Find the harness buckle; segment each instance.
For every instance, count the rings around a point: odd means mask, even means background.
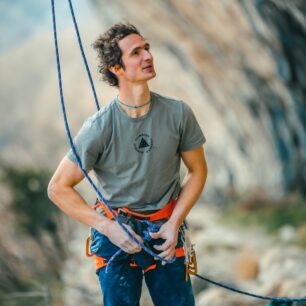
[[[130,215],[128,212],[121,208],[120,207],[117,211],[119,216],[120,215],[121,215],[125,217],[130,217],[131,213]]]

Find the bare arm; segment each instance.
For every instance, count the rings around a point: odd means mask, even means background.
[[[128,236],[117,223],[98,213],[93,209],[89,207],[83,198],[74,188],[77,184],[83,180],[84,176],[78,165],[75,164],[66,157],[64,157],[54,174],[48,186],[48,195],[51,201],[55,204],[68,216],[82,223],[94,228],[106,236],[115,244],[128,253],[134,253],[140,250],[140,247],[131,239]],[[135,237],[140,238],[139,236],[135,234]]]
[[[64,157],[54,174],[48,186],[48,195],[51,201],[55,204],[66,214],[72,218],[82,223],[92,227],[103,233],[104,229],[103,225],[107,222],[107,218],[99,214],[94,210],[89,207],[83,198],[74,188],[76,185],[84,179],[84,175],[78,166],[66,157]]]
[[[166,241],[160,246],[155,246],[156,249],[163,251],[160,256],[170,260],[175,255],[175,246],[177,245],[178,233],[178,229],[198,199],[205,185],[208,170],[203,147],[198,148],[184,152],[181,155],[184,162],[188,170],[188,172],[186,176],[177,202],[174,210],[169,220],[161,227],[159,232],[155,234],[151,233],[152,238],[162,238]]]
[[[200,196],[205,185],[206,180],[208,171],[203,146],[198,148],[184,152],[181,154],[183,161],[186,166],[188,171],[185,178],[177,203],[169,221],[169,222],[174,224],[178,228],[182,223],[187,216],[193,206],[196,202]]]

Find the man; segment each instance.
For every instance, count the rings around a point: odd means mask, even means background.
[[[104,305],[139,305],[142,280],[144,276],[154,305],[195,305],[190,280],[185,278],[184,253],[181,252],[182,238],[179,230],[183,222],[203,190],[207,175],[207,168],[203,147],[205,138],[190,108],[184,102],[162,96],[149,90],[148,81],[156,76],[150,45],[133,25],[120,23],[113,26],[93,43],[100,60],[99,70],[103,78],[109,85],[118,87],[118,96],[105,107],[87,120],[79,132],[75,140],[76,150],[86,171],[93,170],[97,178],[99,187],[104,197],[119,216],[124,209],[130,223],[126,226],[138,241],[143,242],[143,230],[136,231],[141,221],[147,219],[158,223],[160,227],[157,232],[150,232],[152,251],[166,260],[161,262],[143,252],[138,244],[129,237],[119,224],[112,219],[107,209],[101,211],[90,208],[82,197],[74,188],[84,177],[71,150],[60,163],[49,184],[48,193],[51,200],[69,216],[91,227],[93,239],[91,250],[95,253],[96,268],[104,298]],[[188,170],[184,183],[181,187],[179,171],[181,158]],[[111,257],[120,248],[123,252],[106,267]],[[104,207],[102,203],[98,203],[99,208]],[[176,257],[173,263],[168,262]]]

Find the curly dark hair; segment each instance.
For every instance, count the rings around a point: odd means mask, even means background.
[[[93,48],[98,52],[98,56],[100,63],[98,67],[101,74],[103,80],[111,86],[115,86],[118,87],[119,83],[116,75],[112,73],[108,68],[117,65],[124,68],[124,65],[122,61],[122,52],[118,44],[119,41],[125,37],[131,34],[136,34],[141,35],[135,26],[127,22],[128,23],[118,23],[114,25],[98,38],[93,44]]]

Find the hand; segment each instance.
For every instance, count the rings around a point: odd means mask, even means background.
[[[154,245],[155,250],[163,251],[158,256],[162,257],[167,260],[171,260],[175,255],[175,248],[177,244],[178,240],[178,229],[175,225],[168,221],[167,222],[163,224],[157,233],[150,232],[151,237],[154,239],[162,238],[166,241],[161,245]],[[167,264],[163,260],[162,265]]]
[[[108,220],[108,222],[105,226],[105,230],[103,232],[109,239],[111,242],[120,248],[125,252],[131,254],[133,254],[141,251],[141,246],[140,246],[129,237],[128,235],[121,227],[117,222],[112,220]],[[131,228],[129,225],[127,225],[123,224],[132,234],[137,240],[143,243],[143,241],[140,236],[135,233]]]

